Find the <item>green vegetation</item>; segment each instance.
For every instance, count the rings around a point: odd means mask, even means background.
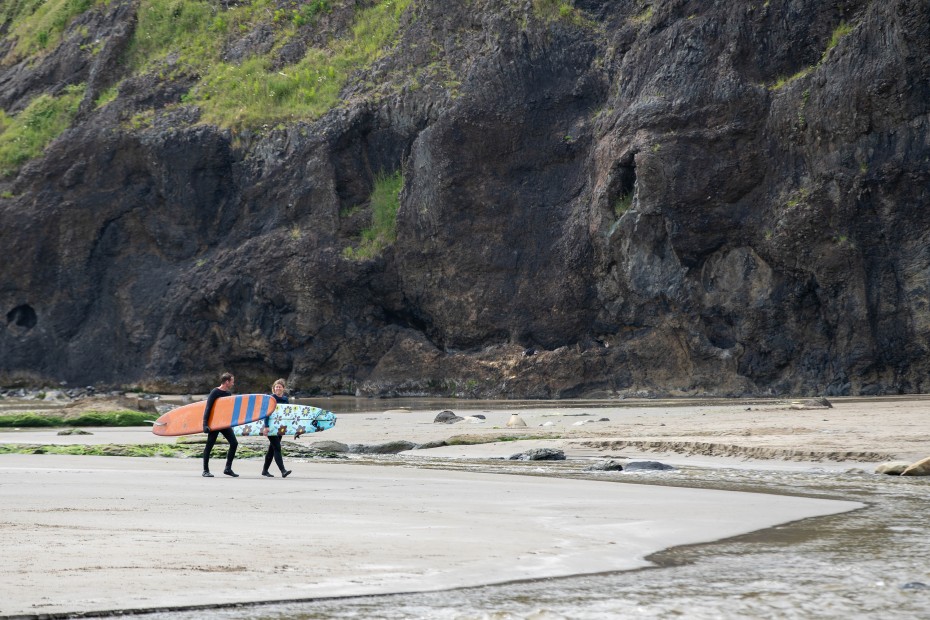
[[[797,118],[799,126],[803,128],[806,124],[806,118],[805,111],[807,106],[810,99],[810,89],[806,89],[802,94],[802,98],[801,103],[798,110]]]
[[[806,188],[801,188],[793,193],[786,201],[785,206],[788,208],[794,208],[806,201],[810,194],[810,191]]]
[[[55,454],[89,456],[112,456],[184,458],[201,456],[203,452],[203,445],[193,444],[111,444],[89,445],[46,445],[24,444],[0,444],[0,454]],[[237,458],[254,458],[263,456],[266,448],[240,443],[237,453]],[[228,449],[218,443],[212,454],[213,458],[225,458]]]
[[[0,427],[12,428],[67,427],[81,427],[94,426],[109,427],[148,426],[148,421],[158,416],[154,414],[126,410],[128,411],[87,412],[75,417],[68,418],[58,415],[43,415],[35,413],[25,413],[0,416]]]
[[[210,68],[189,98],[202,108],[205,121],[224,126],[252,126],[275,121],[303,118],[316,119],[340,102],[339,93],[353,73],[376,60],[394,38],[400,17],[410,0],[395,0],[381,3],[359,12],[350,37],[333,42],[328,49],[311,48],[300,62],[281,71],[271,70],[271,59],[267,57],[254,57],[240,64],[218,63]]]
[[[630,209],[632,205],[634,196],[633,192],[629,192],[629,193],[619,196],[614,204],[614,212],[616,216],[620,217]]]
[[[643,24],[649,22],[652,18],[654,14],[654,9],[651,5],[646,7],[644,11],[634,17],[630,18],[630,21],[635,24]]]
[[[821,62],[824,61],[828,53],[836,47],[840,40],[853,30],[853,26],[848,24],[845,22],[841,22],[833,32],[829,43],[821,58]]]
[[[8,36],[15,39],[16,43],[10,54],[15,58],[21,58],[31,54],[55,47],[61,39],[63,33],[74,18],[98,4],[105,4],[106,0],[5,0],[4,7],[0,9],[0,23],[10,22],[11,26]]]
[[[117,98],[118,92],[118,87],[114,86],[105,90],[99,94],[95,102],[95,107],[99,108],[104,106]]]
[[[84,92],[84,85],[68,86],[60,97],[42,95],[33,100],[27,108],[11,119],[5,115],[0,119],[0,178],[13,174],[25,162],[39,155],[49,143],[68,128],[77,111]]]
[[[331,12],[332,8],[329,0],[311,0],[310,2],[293,9],[289,12],[286,9],[280,8],[275,11],[275,21],[290,20],[297,28],[314,22],[321,13],[326,13]]]
[[[150,63],[161,60],[170,53],[177,53],[179,63],[195,69],[218,59],[221,42],[230,29],[230,19],[237,17],[246,20],[250,17],[242,8],[218,13],[210,3],[199,0],[141,0],[137,14],[138,21],[128,55],[130,66],[136,69],[146,69]],[[248,8],[258,10],[270,5],[269,0],[258,0]]]
[[[567,0],[533,0],[532,5],[534,14],[537,18],[547,22],[552,22],[561,19],[567,19],[572,17],[576,10],[572,5],[571,1]]]
[[[775,91],[779,90],[788,84],[807,75],[817,67],[815,66],[809,66],[802,69],[793,75],[786,77],[779,78],[775,83],[769,86],[769,90]]]
[[[788,84],[807,75],[822,64],[825,60],[830,51],[836,47],[840,40],[853,30],[853,26],[842,21],[833,32],[830,40],[826,48],[817,64],[806,67],[791,76],[779,78],[774,84],[769,86],[769,90],[775,91],[779,90]]]
[[[375,61],[393,43],[402,14],[413,0],[381,0],[367,8],[358,10],[350,33],[323,48],[310,48],[302,60],[281,70],[271,68],[278,49],[297,34],[297,28],[312,23],[321,15],[332,10],[333,0],[315,0],[292,4],[293,8],[281,9],[275,0],[255,0],[220,10],[215,0],[139,0],[137,24],[125,60],[133,71],[150,71],[165,81],[182,74],[199,76],[200,80],[184,98],[185,102],[201,107],[203,121],[225,127],[259,127],[296,119],[314,120],[341,102],[339,94],[352,75]],[[14,174],[24,163],[40,155],[47,145],[71,125],[85,87],[72,85],[57,97],[39,96],[23,111],[11,117],[0,109],[0,178]],[[7,37],[15,42],[7,57],[24,57],[56,46],[74,17],[108,0],[8,0],[0,3],[0,23],[10,24]],[[257,24],[270,22],[274,27],[276,43],[267,55],[250,57],[240,64],[222,62],[221,53],[230,36],[250,32]],[[151,124],[151,111],[126,121],[129,127],[143,128]],[[119,92],[113,87],[101,93],[94,104],[99,108],[114,100]]]
[[[347,247],[343,253],[347,258],[361,260],[374,257],[385,247],[393,243],[396,239],[396,219],[400,204],[400,192],[403,186],[403,178],[401,170],[391,175],[381,173],[376,177],[373,191],[370,199],[371,209],[371,227],[362,231],[361,244],[356,248]]]
[[[292,10],[276,9],[272,0],[261,0],[218,13],[212,3],[202,0],[142,0],[138,24],[129,55],[130,64],[138,69],[155,70],[170,53],[176,56],[175,70],[201,75],[201,81],[185,96],[185,101],[200,106],[205,122],[231,127],[254,127],[287,120],[317,118],[340,102],[339,94],[353,73],[375,61],[393,41],[402,15],[411,0],[386,0],[358,12],[349,36],[332,41],[326,49],[310,48],[300,62],[282,69],[273,69],[275,51],[263,56],[253,56],[238,64],[223,62],[220,57],[221,45],[229,33],[246,32],[270,14],[276,27],[276,47],[282,45],[295,34],[295,28],[312,22],[318,15],[331,9],[329,0],[315,0]]]

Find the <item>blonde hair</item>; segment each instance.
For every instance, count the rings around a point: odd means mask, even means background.
[[[284,379],[280,378],[273,383],[272,388],[272,392],[276,386],[280,385],[286,389],[286,383]]]

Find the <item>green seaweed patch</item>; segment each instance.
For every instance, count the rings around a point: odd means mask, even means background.
[[[115,427],[148,426],[154,414],[127,410],[123,411],[109,411],[103,412],[89,411],[73,417],[67,417],[59,415],[46,415],[30,412],[0,416],[0,428],[45,428],[98,426],[103,427]]]
[[[178,450],[173,446],[165,444],[150,444],[128,445],[109,444],[95,445],[48,445],[26,444],[0,444],[0,454],[43,454],[93,456],[121,456],[144,457],[169,457],[188,456],[182,454],[178,454]]]

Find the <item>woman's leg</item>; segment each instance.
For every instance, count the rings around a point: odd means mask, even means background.
[[[281,436],[268,436],[271,443],[270,449],[273,450],[273,457],[275,462],[282,474],[286,471],[284,466],[281,442]]]
[[[269,436],[269,445],[265,455],[263,465],[262,474],[265,475],[269,473],[268,471],[271,464],[274,452],[275,439],[278,439],[280,442],[279,438],[273,436]]]

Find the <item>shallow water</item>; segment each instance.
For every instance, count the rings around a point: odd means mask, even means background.
[[[926,513],[929,484],[927,479],[881,476],[852,469],[844,473],[818,471],[790,472],[763,472],[750,470],[687,468],[666,472],[584,472],[581,462],[523,463],[500,461],[447,462],[436,459],[417,459],[417,466],[537,475],[593,478],[620,483],[646,483],[800,495],[862,501],[867,507],[845,514],[809,519],[711,544],[671,549],[650,558],[657,567],[636,571],[517,583],[438,592],[154,614],[145,617],[162,620],[268,620],[355,619],[362,618],[471,620],[649,618],[727,619],[756,618],[787,619],[930,618],[930,549]],[[398,456],[352,459],[381,465],[412,466],[411,461]]]

